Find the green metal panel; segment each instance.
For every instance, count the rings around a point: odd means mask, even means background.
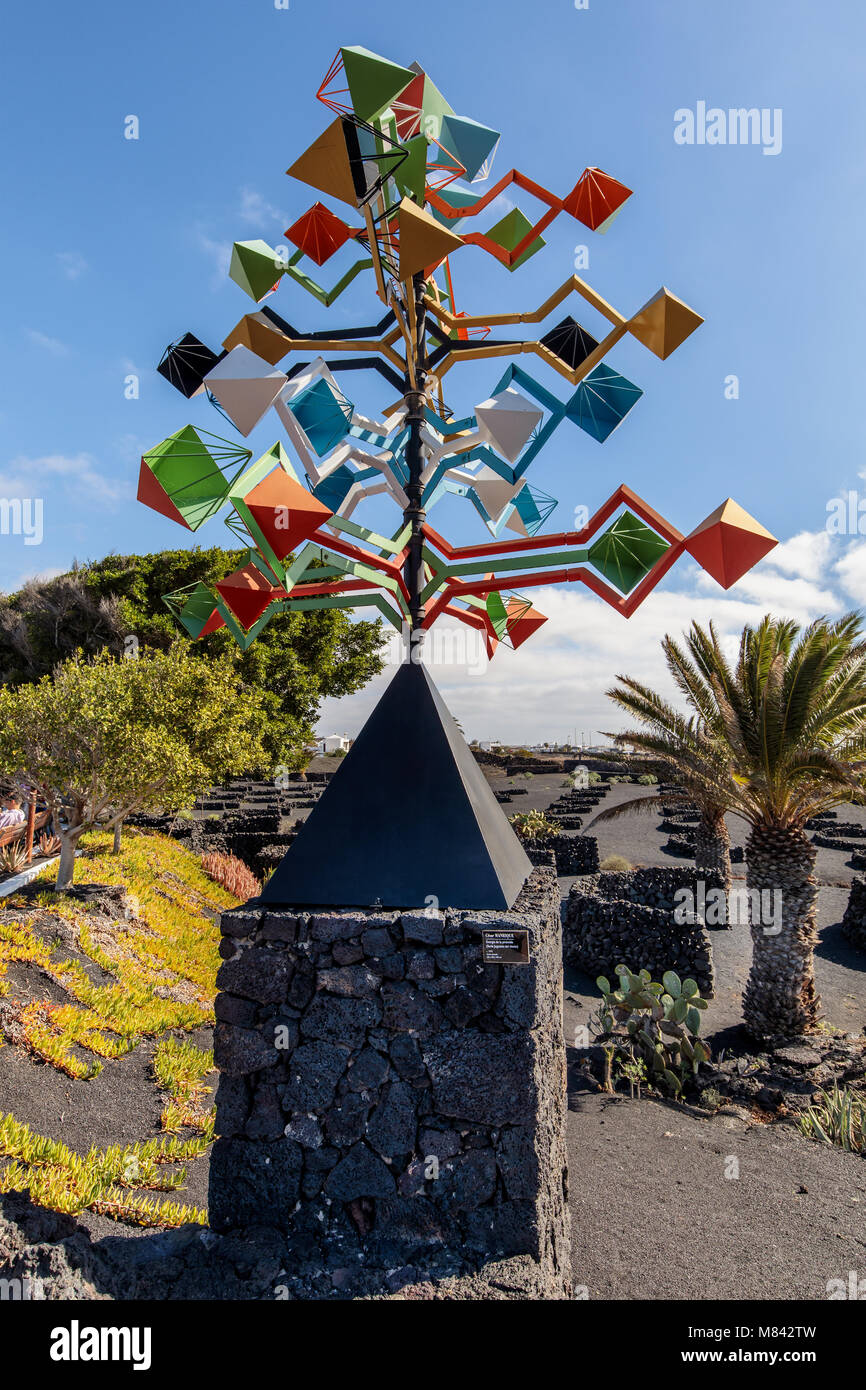
[[[220,509],[227,499],[231,487],[251,457],[252,452],[204,431],[200,433],[191,425],[187,425],[143,454],[142,459],[191,530],[195,531]],[[237,465],[236,470],[227,477],[224,469]]]
[[[588,554],[590,561],[608,581],[623,593],[628,593],[642,580],[656,562],[669,548],[668,543],[627,510],[616,521],[589,549]]]

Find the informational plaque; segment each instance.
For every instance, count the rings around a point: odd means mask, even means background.
[[[488,929],[482,931],[482,941],[483,959],[485,963],[508,965],[528,965],[530,960],[529,937],[528,929]]]

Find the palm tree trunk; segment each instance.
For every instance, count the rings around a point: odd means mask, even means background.
[[[816,851],[803,830],[795,828],[782,829],[763,824],[753,825],[747,844],[747,879],[751,904],[752,966],[743,1001],[746,1028],[754,1037],[797,1036],[814,1031],[818,1022],[820,1002],[815,990],[813,953],[816,940],[817,883],[813,873]],[[756,892],[763,894],[764,911],[759,910]],[[772,898],[775,890],[781,898]]]
[[[701,815],[695,834],[695,861],[697,869],[705,871],[715,870],[721,875],[725,894],[730,891],[732,877],[730,855],[730,839],[723,812],[713,814],[705,811]]]

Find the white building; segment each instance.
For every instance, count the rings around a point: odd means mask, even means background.
[[[333,735],[323,736],[318,739],[318,746],[320,753],[327,754],[341,751],[345,752],[349,749],[351,740],[348,735],[343,735],[331,734]]]

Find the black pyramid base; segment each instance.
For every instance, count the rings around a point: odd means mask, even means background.
[[[398,669],[357,739],[263,891],[261,901],[271,904],[306,906],[446,907],[453,905],[473,909],[511,908],[533,868],[424,665],[410,660]]]

